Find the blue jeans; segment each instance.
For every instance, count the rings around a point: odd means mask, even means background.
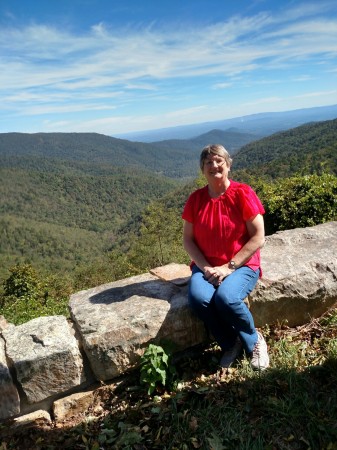
[[[225,278],[222,282],[219,287],[215,287],[206,280],[202,271],[195,264],[192,269],[192,274],[189,286],[189,301],[190,305],[197,315],[205,324],[224,352],[233,347],[238,336],[239,337],[246,352],[250,354],[253,350],[258,338],[252,315],[247,306],[243,301],[254,288],[259,278],[259,270],[255,271],[250,268],[245,266],[241,267]]]

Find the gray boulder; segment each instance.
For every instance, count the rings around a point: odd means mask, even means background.
[[[4,340],[0,336],[0,399],[1,397],[0,406],[0,419],[6,418],[10,416],[14,416],[20,412],[20,401],[19,394],[13,382],[13,380],[7,365],[5,349],[5,344]]]
[[[267,237],[266,242],[261,254],[262,260],[263,276],[250,297],[251,310],[257,326],[263,326],[267,324],[285,323],[289,326],[294,326],[304,324],[321,315],[337,302],[337,222],[331,222],[307,228],[283,231]]]
[[[111,283],[72,295],[70,301],[71,315],[78,328],[82,343],[96,377],[101,380],[111,379],[139,364],[140,358],[149,343],[161,343],[166,340],[173,342],[179,351],[207,341],[207,335],[201,322],[197,319],[189,308],[187,300],[187,285],[190,273],[187,266],[171,265],[155,269],[150,273]],[[257,327],[286,321],[289,326],[299,325],[321,315],[337,302],[337,221],[309,228],[280,232],[268,237],[262,252],[263,277],[259,281],[257,287],[249,297],[250,305]]]
[[[2,333],[5,340],[7,357],[15,371],[17,380],[25,394],[28,404],[37,403],[53,395],[63,393],[74,387],[79,385],[84,381],[83,362],[76,339],[73,335],[65,317],[61,316],[41,317],[18,326],[7,327]]]
[[[206,334],[202,323],[195,318],[188,307],[186,287],[180,288],[173,283],[166,282],[148,273],[100,286],[86,291],[82,291],[71,296],[69,305],[71,316],[77,327],[81,337],[83,348],[89,360],[95,376],[100,380],[109,380],[123,373],[138,364],[141,356],[150,342],[158,343],[167,340],[175,344],[177,350],[182,350],[206,340]]]

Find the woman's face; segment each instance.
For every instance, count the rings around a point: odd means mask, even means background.
[[[203,168],[203,172],[208,182],[215,180],[226,180],[228,177],[228,173],[230,168],[225,159],[218,155],[214,155],[210,154],[212,155],[208,155],[204,162]]]

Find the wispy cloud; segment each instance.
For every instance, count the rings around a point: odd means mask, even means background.
[[[331,90],[329,91],[320,91],[308,93],[296,96],[298,98],[302,98],[319,97],[332,95],[336,95],[337,94],[337,90]]]
[[[274,16],[266,11],[250,17],[234,16],[228,20],[201,28],[183,27],[160,29],[155,23],[144,27],[112,29],[102,23],[94,24],[86,33],[80,34],[41,24],[31,25],[21,29],[8,27],[0,29],[0,51],[3,70],[0,71],[0,97],[3,109],[33,115],[73,113],[87,108],[91,110],[122,110],[124,102],[129,102],[133,93],[141,96],[158,93],[163,97],[172,97],[172,83],[191,80],[187,83],[199,83],[202,77],[207,77],[209,88],[215,90],[226,89],[235,85],[234,76],[246,77],[245,83],[249,82],[250,76],[258,71],[298,66],[313,57],[322,56],[328,60],[337,56],[337,20],[320,16],[334,5],[330,2],[317,3],[303,3]],[[297,80],[306,80],[312,76],[299,74]],[[169,115],[179,117],[179,109]],[[276,78],[264,82],[273,83],[278,82]],[[111,124],[115,119],[108,117],[107,121]],[[195,108],[186,108],[185,114]],[[100,125],[105,119],[98,119]]]

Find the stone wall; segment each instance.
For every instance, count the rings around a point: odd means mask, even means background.
[[[207,341],[208,337],[203,325],[192,313],[187,302],[187,285],[190,274],[189,268],[184,265],[171,264],[141,275],[100,286],[73,294],[69,301],[70,321],[62,316],[42,317],[18,326],[7,323],[4,319],[0,320],[0,419],[16,418],[33,412],[42,418],[51,413],[57,418],[60,399],[80,396],[84,404],[88,394],[83,392],[97,381],[107,382],[134,368],[139,364],[141,356],[149,343],[160,343],[167,340],[176,345],[176,350],[182,351]],[[313,227],[280,232],[268,237],[262,252],[263,276],[249,298],[250,307],[258,327],[278,322],[286,322],[290,326],[301,325],[322,314],[337,303],[337,222],[331,222]]]

